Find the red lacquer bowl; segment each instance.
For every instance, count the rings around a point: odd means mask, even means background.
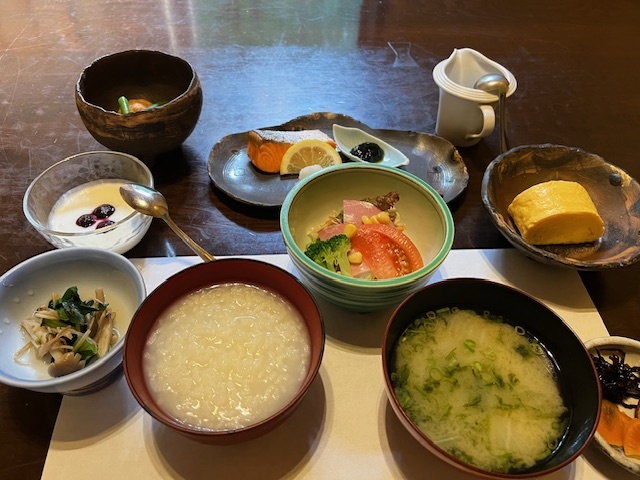
[[[127,333],[124,349],[124,373],[131,392],[143,409],[160,423],[192,439],[211,444],[233,444],[256,438],[274,429],[290,416],[303,398],[314,381],[322,361],[325,339],[325,329],[323,319],[314,299],[294,276],[280,268],[264,262],[248,259],[223,259],[207,263],[198,264],[181,271],[169,278],[150,294],[137,311]],[[181,297],[206,287],[228,283],[241,283],[254,285],[273,292],[285,300],[301,314],[309,333],[311,358],[307,375],[298,391],[285,407],[270,417],[255,424],[234,430],[216,431],[204,430],[181,422],[161,409],[148,387],[143,370],[143,353],[147,338],[159,316]]]

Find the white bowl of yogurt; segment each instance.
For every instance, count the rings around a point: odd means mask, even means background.
[[[120,185],[133,182],[153,187],[153,177],[148,167],[134,156],[120,152],[106,151],[92,151],[71,156],[51,166],[34,179],[26,191],[23,202],[23,211],[30,223],[50,243],[58,249],[77,246],[100,248],[119,253],[125,253],[138,244],[149,228],[152,218],[134,211],[122,198],[119,192]]]

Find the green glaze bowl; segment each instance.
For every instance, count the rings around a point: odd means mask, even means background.
[[[439,194],[423,180],[401,169],[371,164],[347,163],[323,169],[297,183],[285,198],[280,214],[280,226],[287,252],[303,283],[317,296],[331,303],[350,310],[363,312],[380,310],[396,306],[409,295],[425,285],[450,252],[454,236],[454,223],[449,208]],[[404,276],[386,280],[369,280],[344,276],[326,269],[312,261],[304,252],[311,240],[309,233],[317,229],[330,215],[341,210],[343,200],[348,199],[358,200],[385,194],[391,191],[397,192],[400,198],[396,208],[406,228],[405,232],[420,251],[424,264],[422,268]]]

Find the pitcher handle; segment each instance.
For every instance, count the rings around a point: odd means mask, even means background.
[[[468,140],[485,137],[489,135],[493,132],[495,125],[495,113],[493,107],[489,105],[480,105],[479,108],[482,114],[483,118],[483,125],[481,130],[479,133],[471,134],[467,134],[464,138]]]

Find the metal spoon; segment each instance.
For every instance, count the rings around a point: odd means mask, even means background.
[[[143,214],[163,219],[169,226],[191,249],[195,253],[206,262],[214,261],[216,259],[200,246],[179,227],[173,221],[169,216],[168,205],[166,199],[159,191],[143,185],[137,184],[125,184],[120,187],[120,194],[127,204],[137,211]]]
[[[500,139],[500,154],[510,149],[507,138],[506,129],[506,121],[505,104],[506,96],[509,86],[509,81],[501,74],[497,73],[485,74],[479,79],[477,81],[474,87],[476,89],[482,90],[488,93],[494,93],[498,95],[499,99],[499,117]]]

